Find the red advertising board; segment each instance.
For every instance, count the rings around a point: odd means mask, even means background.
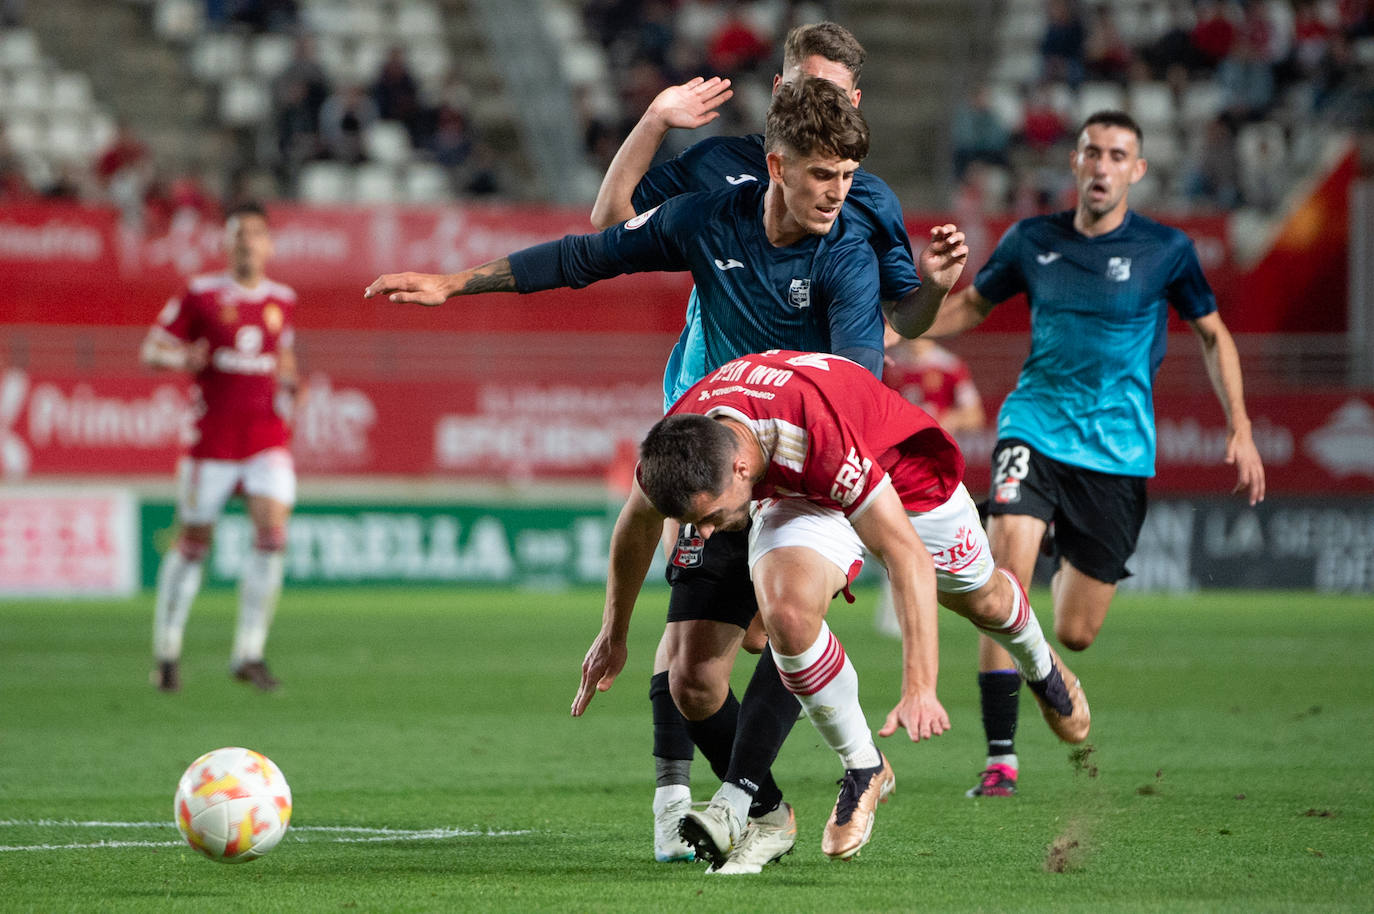
[[[514,374],[491,378],[468,375],[449,381],[387,381],[311,375],[308,397],[296,419],[295,453],[301,474],[390,474],[508,479],[605,479],[623,442],[636,442],[661,414],[661,394],[656,380],[612,371],[600,376],[572,379]],[[90,378],[41,374],[11,368],[0,377],[0,455],[8,479],[57,475],[170,474],[179,451],[186,410],[185,387],[154,375]],[[1251,396],[1247,404],[1272,493],[1374,493],[1374,394],[1333,393]],[[1224,464],[1225,421],[1211,393],[1157,398],[1158,439],[1156,491],[1215,493],[1231,490],[1235,471]],[[994,432],[960,439],[968,458],[970,490],[984,493]]]

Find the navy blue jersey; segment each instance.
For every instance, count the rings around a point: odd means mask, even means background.
[[[671,160],[650,170],[637,184],[632,199],[635,211],[641,213],[681,194],[750,185],[765,186],[769,182],[762,134],[736,137],[714,137],[696,143]],[[889,187],[879,178],[861,169],[857,171],[842,211],[843,230],[867,241],[877,257],[883,300],[896,300],[921,286],[915,267],[899,201]],[[689,387],[718,366],[709,353],[719,345],[707,345],[706,330],[700,318],[701,304],[695,287],[689,297],[682,332],[669,357],[663,380],[665,411]],[[796,340],[777,338],[767,348],[803,348]]]
[[[1189,321],[1216,311],[1216,299],[1204,276],[1191,240],[1182,232],[1129,211],[1120,227],[1100,237],[1087,237],[1073,227],[1073,211],[1021,220],[1010,227],[973,283],[978,293],[995,304],[1023,291],[1028,297],[1031,319],[1031,349],[1015,387],[1004,402],[998,420],[998,437],[1020,437],[1056,460],[1102,472],[1143,477],[1154,476],[1155,438],[1152,384],[1165,351],[1168,305]]]
[[[696,283],[700,305],[699,320],[705,372],[746,354],[784,346],[803,351],[831,352],[856,359],[876,374],[881,371],[883,330],[877,262],[870,246],[836,226],[825,236],[809,236],[784,248],[771,245],[764,229],[763,208],[766,186],[752,183],[732,190],[681,195],[599,234],[571,236],[509,256],[517,288],[523,292],[562,286],[579,288],[602,279],[633,272],[690,270]],[[557,269],[542,269],[551,247],[556,251]]]

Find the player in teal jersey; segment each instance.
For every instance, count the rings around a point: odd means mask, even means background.
[[[1089,117],[1079,131],[1071,165],[1078,192],[1076,210],[1020,220],[1009,229],[971,285],[949,296],[927,336],[945,336],[977,326],[997,303],[1024,291],[1031,311],[1031,347],[1016,386],[1000,409],[989,503],[989,532],[995,560],[1029,582],[1042,541],[1051,524],[1059,562],[1052,586],[1056,636],[1069,650],[1084,651],[1096,638],[1135,545],[1146,513],[1146,480],[1154,474],[1153,379],[1165,352],[1167,311],[1171,305],[1198,336],[1211,382],[1227,418],[1226,462],[1238,468],[1236,489],[1253,505],[1265,497],[1264,471],[1244,404],[1242,374],[1236,349],[1187,235],[1129,210],[1128,189],[1146,173],[1140,127],[1125,113],[1104,110]],[[1013,747],[1020,686],[1007,654],[985,637],[980,640],[979,680],[989,756],[971,796],[1008,796],[1017,792],[1018,760]]]

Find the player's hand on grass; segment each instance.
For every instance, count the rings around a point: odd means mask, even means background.
[[[913,743],[940,735],[951,727],[949,717],[933,690],[912,692],[903,695],[902,699],[888,714],[884,725],[879,731],[879,735],[885,737],[892,735],[901,727],[905,727]]]
[[[661,120],[664,126],[688,129],[693,129],[709,123],[719,117],[718,107],[733,96],[730,80],[718,77],[707,79],[697,77],[685,83],[665,89],[657,95],[646,113]]]
[[[364,297],[369,298],[384,295],[392,302],[401,303],[411,303],[429,306],[435,306],[443,304],[449,296],[448,276],[438,274],[427,274],[411,272],[384,274],[372,282],[365,290]]]
[[[967,261],[968,251],[964,233],[951,223],[933,227],[930,231],[931,241],[921,253],[919,264],[921,279],[948,291],[957,282]]]
[[[1238,472],[1237,482],[1232,493],[1245,493],[1251,507],[1265,499],[1265,475],[1262,461],[1249,429],[1250,428],[1234,429],[1228,435],[1225,462],[1236,467]]]
[[[623,641],[614,641],[603,631],[598,636],[589,649],[583,661],[580,686],[571,708],[571,714],[575,717],[581,716],[596,693],[609,690],[624,666],[627,658],[627,644]]]

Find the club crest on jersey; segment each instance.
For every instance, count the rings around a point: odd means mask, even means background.
[[[689,534],[684,531],[678,537],[671,562],[673,566],[681,568],[695,568],[701,566],[705,539],[693,532]]]
[[[1106,273],[1106,278],[1113,281],[1122,282],[1126,281],[1130,279],[1130,273],[1131,259],[1128,257],[1109,257]]]
[[[1020,501],[1020,489],[1021,479],[1013,475],[1009,475],[995,485],[994,501],[999,504],[1013,504]]]
[[[789,301],[794,308],[801,309],[810,308],[810,279],[795,279],[791,280],[789,291]]]
[[[269,332],[274,335],[280,332],[284,320],[282,312],[279,306],[273,303],[268,303],[264,308],[262,315],[264,325]]]

